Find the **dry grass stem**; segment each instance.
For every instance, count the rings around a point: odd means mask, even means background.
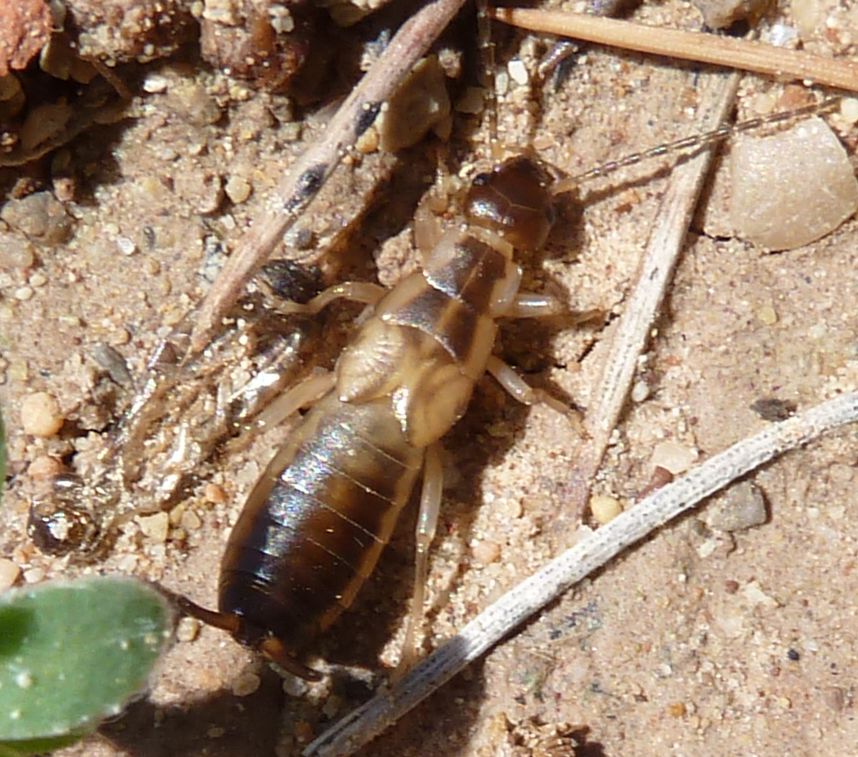
[[[612,342],[599,383],[599,395],[594,408],[588,415],[586,423],[592,437],[581,450],[579,461],[570,478],[570,506],[574,512],[582,512],[587,501],[590,484],[600,465],[632,385],[638,360],[644,349],[680,256],[713,153],[709,148],[674,170],[646,248],[635,288],[631,295]],[[719,125],[729,116],[741,75],[734,73],[729,75],[715,74],[710,76],[701,93],[702,110],[697,121],[701,130],[709,130]]]
[[[529,9],[504,9],[493,10],[493,17],[507,23],[534,31],[551,33],[620,48],[723,66],[789,79],[810,80],[816,83],[853,92],[858,91],[858,65],[855,61],[832,59],[799,50],[786,49],[763,43],[688,31],[652,27],[630,22],[567,12]]]

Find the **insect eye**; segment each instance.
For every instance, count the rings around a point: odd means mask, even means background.
[[[479,174],[475,176],[472,182],[472,186],[479,187],[485,186],[489,181],[492,174],[484,172]]]

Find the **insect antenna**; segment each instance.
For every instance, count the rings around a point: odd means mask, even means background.
[[[710,131],[685,137],[615,160],[609,161],[584,172],[557,182],[552,189],[552,193],[557,195],[573,191],[586,181],[613,173],[620,169],[637,164],[650,159],[664,156],[677,151],[697,149],[728,138],[737,134],[744,133],[768,125],[780,123],[806,115],[821,114],[831,112],[839,103],[842,98],[835,96],[816,103],[790,110],[750,119],[733,124],[723,124]]]
[[[491,19],[488,8],[488,0],[476,0],[478,44],[482,83],[485,90],[485,108],[487,119],[488,141],[489,158],[497,158],[499,154],[498,137],[498,123],[495,60],[495,46],[491,32]]]

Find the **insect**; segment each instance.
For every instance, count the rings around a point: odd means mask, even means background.
[[[335,286],[294,311],[316,311],[335,298],[344,297],[367,303],[374,308],[330,374],[314,377],[284,395],[270,415],[287,415],[306,403],[314,405],[257,484],[230,536],[221,565],[218,612],[211,612],[183,600],[182,608],[258,650],[289,671],[313,680],[319,676],[296,657],[347,608],[371,573],[421,472],[423,476],[415,608],[422,607],[421,585],[426,573],[426,549],[433,535],[443,485],[438,442],[464,414],[477,381],[487,371],[523,403],[545,402],[565,413],[563,404],[528,385],[492,352],[499,318],[557,315],[562,307],[555,298],[520,291],[521,269],[513,260],[514,251],[528,253],[542,248],[555,219],[550,174],[538,161],[517,155],[475,177],[464,200],[464,223],[449,230],[423,260],[423,267],[388,292],[373,285],[354,283]]]
[[[421,472],[423,479],[412,626],[420,614],[427,550],[437,518],[441,486],[438,440],[462,417],[477,380],[487,370],[512,394],[529,405],[541,400],[565,412],[565,407],[531,388],[491,352],[499,318],[557,315],[561,308],[554,298],[518,292],[521,273],[511,261],[513,248],[527,253],[541,248],[553,223],[552,175],[536,160],[520,156],[509,159],[474,180],[464,202],[464,226],[450,231],[425,257],[422,272],[409,276],[387,293],[372,285],[353,283],[335,286],[295,312],[316,312],[334,299],[345,298],[368,304],[373,310],[330,374],[317,376],[284,395],[266,415],[272,425],[308,404],[311,410],[260,479],[231,534],[222,562],[217,612],[182,599],[183,609],[230,634],[295,674],[314,680],[319,677],[300,657],[351,603],[374,567]]]

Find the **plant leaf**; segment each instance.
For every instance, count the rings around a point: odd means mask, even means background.
[[[0,754],[29,754],[50,748],[44,740],[78,736],[95,729],[104,718],[117,715],[127,702],[145,688],[152,670],[170,638],[173,624],[173,611],[161,593],[139,580],[119,577],[95,577],[66,582],[48,582],[40,586],[14,590],[0,595]]]

